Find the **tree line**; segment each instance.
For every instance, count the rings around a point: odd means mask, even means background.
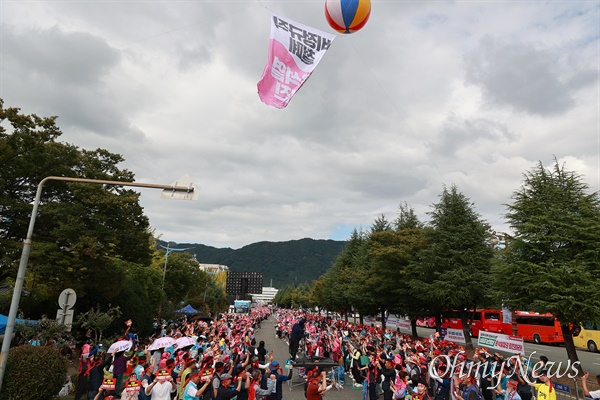
[[[105,311],[118,307],[124,319],[132,318],[142,333],[152,331],[153,319],[158,315],[168,319],[175,316],[173,311],[188,303],[203,313],[225,311],[228,306],[223,286],[198,268],[198,264],[189,253],[170,253],[165,271],[165,251],[157,249],[154,232],[139,202],[139,193],[120,186],[94,185],[83,183],[51,181],[45,184],[33,237],[33,241],[19,314],[25,318],[38,319],[45,315],[54,319],[58,307],[57,300],[62,289],[71,288],[77,292],[76,316],[92,309]],[[59,176],[129,182],[134,181],[134,173],[118,166],[124,161],[122,156],[104,149],[86,150],[59,140],[62,133],[57,124],[57,118],[23,114],[18,108],[6,107],[0,98],[0,284],[7,288],[13,287],[38,183],[47,176]],[[12,295],[11,291],[0,297],[0,313],[8,314]],[[123,321],[117,321],[113,329],[120,329]],[[166,280],[162,289],[163,273]]]
[[[441,313],[447,309],[460,311],[467,346],[472,347],[469,335],[468,310],[489,307],[552,313],[560,322],[569,359],[576,362],[577,356],[572,338],[572,329],[587,321],[600,322],[600,212],[598,192],[591,193],[579,174],[568,170],[555,159],[552,168],[546,169],[541,162],[525,174],[520,188],[514,191],[504,215],[512,233],[496,233],[477,212],[474,204],[454,185],[444,187],[438,202],[432,205],[428,223],[420,222],[411,206],[405,203],[400,205],[396,219],[390,221],[381,214],[368,230],[355,230],[331,269],[310,285],[282,288],[274,301],[280,305],[290,307],[320,307],[343,314],[357,312],[363,315],[381,315],[384,322],[385,312],[411,317],[414,335],[416,317],[435,316],[437,329],[441,330]]]

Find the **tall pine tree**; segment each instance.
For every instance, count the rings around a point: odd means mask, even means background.
[[[572,328],[586,321],[600,322],[600,205],[597,193],[588,193],[589,188],[576,173],[567,171],[556,162],[551,169],[545,169],[541,162],[533,169],[525,174],[522,187],[513,194],[513,203],[508,206],[507,220],[515,233],[508,244],[506,261],[495,267],[496,286],[503,290],[509,306],[514,309],[523,309],[543,313],[552,313],[560,322],[569,359],[574,362],[578,360],[572,338]]]
[[[437,320],[443,309],[454,309],[460,311],[467,348],[472,348],[469,329],[467,322],[468,311],[486,303],[491,293],[490,271],[493,252],[487,241],[489,234],[489,226],[474,209],[474,206],[466,196],[459,192],[456,186],[452,185],[449,189],[445,187],[440,197],[440,202],[433,205],[430,224],[433,229],[428,233],[429,245],[420,255],[419,265],[411,285],[414,292],[423,302],[436,308],[435,312]]]

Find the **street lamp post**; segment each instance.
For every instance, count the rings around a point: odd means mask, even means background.
[[[29,257],[31,248],[32,237],[41,197],[43,186],[49,180],[120,186],[163,189],[163,192],[180,193],[184,193],[184,197],[176,197],[184,199],[191,200],[196,198],[195,188],[191,183],[187,186],[183,186],[128,182],[90,179],[70,177],[49,176],[41,180],[38,186],[34,202],[26,238],[24,239],[17,277],[15,283],[10,309],[0,355],[0,389],[1,389],[5,371],[17,314]]]
[[[170,248],[170,241],[167,245],[167,247],[161,245],[159,246],[165,249],[166,249],[165,260],[163,271],[162,289],[164,292],[164,287],[166,274],[166,270],[167,266],[168,256],[171,251],[181,252],[189,249],[191,248],[177,249]]]

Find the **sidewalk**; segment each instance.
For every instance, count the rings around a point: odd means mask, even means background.
[[[284,365],[289,356],[288,344],[283,340],[277,338],[275,328],[273,322],[275,317],[271,317],[270,319],[262,322],[261,327],[257,332],[255,336],[257,344],[264,339],[265,346],[269,353],[273,352],[274,360],[278,361],[280,365]],[[334,387],[325,393],[324,400],[362,400],[362,390],[353,390],[351,378],[347,374],[344,389],[338,391]],[[283,400],[305,400],[303,383],[301,384],[297,374],[296,367],[293,372],[293,387],[284,386]]]

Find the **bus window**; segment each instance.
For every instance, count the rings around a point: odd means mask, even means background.
[[[485,310],[467,311],[468,322],[470,327],[469,329],[471,336],[476,337],[478,336],[480,331],[484,331],[498,333],[503,333],[503,326],[501,318],[502,314],[500,310],[484,309]],[[442,313],[443,317],[442,326],[443,328],[462,329],[462,323],[459,311],[449,310]]]
[[[515,319],[517,327],[517,336],[521,336],[526,341],[532,341],[536,343],[565,343],[559,321],[551,314],[543,314],[528,312],[517,311]]]
[[[576,333],[573,338],[574,345],[579,348],[587,348],[591,352],[598,352],[598,345],[600,345],[600,324],[584,323],[586,324],[582,324]]]
[[[484,315],[484,319],[488,320],[499,321],[501,318],[501,314],[497,312],[485,312]]]

